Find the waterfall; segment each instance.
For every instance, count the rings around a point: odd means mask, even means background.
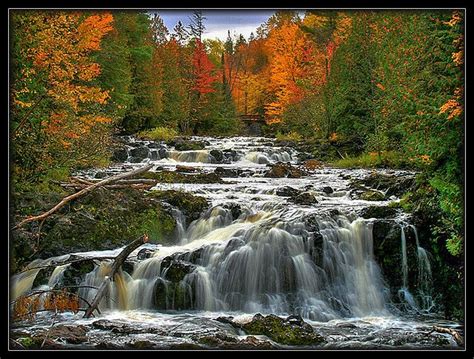
[[[431,265],[429,260],[428,253],[425,249],[420,246],[419,241],[417,229],[414,225],[410,225],[414,233],[416,242],[417,252],[417,262],[418,270],[417,281],[418,293],[422,302],[420,306],[422,310],[429,311],[434,305],[433,300],[431,294],[431,287],[432,278]]]
[[[233,311],[287,314],[296,313],[311,319],[325,321],[341,317],[386,314],[386,297],[381,272],[373,257],[372,224],[362,219],[351,221],[342,215],[337,218],[317,218],[322,238],[322,261],[315,261],[313,253],[316,249],[313,238],[305,229],[304,223],[283,220],[273,212],[261,212],[244,217],[232,222],[227,209],[217,206],[193,223],[187,231],[188,241],[176,246],[160,247],[152,257],[137,263],[131,276],[123,272],[110,284],[108,299],[103,300],[99,309],[153,309],[162,298],[161,309],[187,309],[211,311]],[[85,277],[83,285],[97,287],[108,273],[110,263],[104,261]],[[95,295],[96,289],[82,288],[80,295],[90,301]]]
[[[420,246],[417,229],[414,225],[404,224],[401,227],[401,243],[402,271],[403,281],[402,288],[399,289],[399,296],[402,301],[407,303],[410,309],[418,312],[421,310],[428,312],[433,308],[434,304],[431,294],[431,284],[432,280],[431,265],[429,260],[428,253],[424,248]],[[407,251],[405,228],[412,228],[414,234],[416,243],[417,273],[416,283],[415,284],[416,292],[415,296],[409,291],[408,274]]]
[[[170,151],[169,154],[170,158],[176,161],[181,162],[192,162],[209,163],[210,161],[209,155],[209,151],[205,150],[192,150],[188,151]]]

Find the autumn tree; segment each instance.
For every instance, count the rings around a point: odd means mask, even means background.
[[[13,75],[11,108],[14,172],[17,179],[28,178],[35,178],[62,168],[79,167],[89,165],[103,159],[106,152],[111,119],[104,114],[103,108],[110,96],[108,92],[93,84],[101,71],[100,65],[92,60],[92,54],[100,50],[101,40],[112,29],[113,17],[110,13],[82,14],[75,12],[19,12],[12,14],[13,29],[12,46],[15,56]]]

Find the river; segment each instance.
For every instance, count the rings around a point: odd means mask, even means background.
[[[87,327],[87,341],[79,344],[63,343],[65,348],[137,348],[136,343],[146,343],[146,347],[155,349],[194,348],[208,348],[201,338],[212,336],[246,340],[248,334],[216,318],[232,316],[235,322],[247,322],[257,313],[282,316],[299,315],[326,339],[325,343],[309,348],[318,350],[341,349],[461,349],[450,334],[432,333],[433,325],[462,330],[461,324],[444,320],[435,312],[432,294],[429,252],[416,241],[419,294],[408,291],[407,239],[405,231],[411,228],[409,215],[399,211],[393,221],[403,228],[399,241],[401,278],[402,285],[397,290],[403,300],[395,300],[375,256],[372,230],[375,218],[361,218],[361,211],[371,206],[385,206],[400,200],[396,195],[368,201],[358,196],[351,183],[372,174],[373,170],[332,168],[325,166],[307,166],[303,174],[286,177],[268,177],[269,166],[281,161],[296,167],[301,164],[301,154],[293,147],[279,147],[273,139],[258,137],[241,137],[227,138],[193,137],[193,141],[204,141],[205,149],[178,151],[172,146],[125,137],[128,153],[127,159],[108,168],[106,173],[111,174],[154,163],[153,171],[170,170],[221,174],[224,183],[160,183],[150,190],[180,190],[207,198],[210,208],[198,219],[189,223],[178,207],[172,210],[177,223],[174,245],[146,244],[132,253],[133,271],[123,271],[119,280],[110,285],[108,298],[100,304],[101,315],[83,320],[82,314],[62,313],[55,316],[55,323]],[[51,326],[51,313],[39,313],[34,322],[15,323],[14,331],[39,332]],[[11,279],[14,297],[30,290],[37,271],[33,270]],[[82,278],[82,286],[99,286],[104,277],[104,270],[111,262],[103,261]],[[118,255],[121,247],[109,251],[74,253],[79,257],[101,257]],[[67,265],[57,267],[44,290],[60,282]],[[376,173],[405,178],[414,177],[414,172],[380,169]],[[70,256],[65,252],[64,256],[36,261],[33,266],[54,262],[59,264]],[[82,288],[78,293],[91,302],[97,290],[91,288]],[[81,176],[93,178],[99,170],[82,171]],[[272,343],[273,348],[288,349],[301,348]],[[256,340],[269,341],[266,337],[257,336]],[[219,345],[209,348],[227,348]]]

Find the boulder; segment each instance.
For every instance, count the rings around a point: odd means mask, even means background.
[[[107,173],[103,171],[98,171],[94,176],[94,178],[98,179],[102,179],[106,177],[107,177]]]
[[[165,147],[161,147],[158,151],[158,156],[159,154],[160,159],[168,158],[168,153]]]
[[[255,314],[251,321],[242,324],[232,321],[232,325],[241,329],[248,334],[255,335],[263,335],[280,344],[287,345],[316,346],[324,343],[325,339],[320,335],[314,332],[313,327],[307,323],[299,316],[292,315],[284,319],[272,314],[265,316],[259,314]]]
[[[213,163],[222,163],[223,159],[224,161],[224,156],[222,151],[218,150],[212,150],[211,149],[210,154],[214,159]]]
[[[308,205],[317,204],[318,202],[314,195],[308,192],[304,192],[292,197],[291,198],[292,202],[296,203],[294,204],[304,205]]]
[[[232,178],[239,177],[239,175],[241,172],[241,170],[224,168],[222,167],[217,167],[214,171],[215,174],[221,177],[225,177]]]
[[[271,165],[271,169],[265,173],[264,177],[273,178],[281,178],[285,177],[292,178],[299,178],[308,174],[305,171],[293,166],[289,163],[278,162],[277,164]]]
[[[175,144],[175,150],[180,151],[201,150],[205,148],[206,144],[205,142],[201,141],[196,141],[188,140],[178,139]]]
[[[298,190],[292,187],[288,186],[283,186],[285,187],[277,188],[275,194],[279,196],[289,197],[298,196],[301,192]]]
[[[326,186],[322,188],[322,192],[328,195],[329,194],[331,194],[335,191],[331,188],[333,187],[327,186]]]
[[[140,162],[146,158],[148,158],[149,151],[148,147],[144,146],[140,146],[140,147],[135,148],[130,151],[130,154],[132,158],[132,162]]]
[[[126,148],[119,148],[115,150],[114,149],[111,159],[114,162],[120,162],[118,163],[126,162],[128,158],[128,152]]]
[[[360,194],[360,198],[361,200],[372,201],[383,201],[385,200],[385,196],[383,192],[372,190],[368,190],[366,191],[365,191]]]
[[[149,193],[149,196],[156,198],[173,206],[180,210],[186,217],[187,221],[190,222],[199,218],[202,212],[204,212],[208,207],[208,202],[204,197],[192,195],[191,193],[180,191],[170,190],[168,191],[153,191]]]
[[[313,159],[307,159],[307,160],[303,162],[303,166],[306,170],[310,170],[310,171],[318,169],[323,167],[322,163],[320,161]]]
[[[393,218],[397,213],[397,209],[392,207],[386,206],[372,206],[364,208],[361,212],[360,216],[366,219],[373,218],[382,219],[389,218]]]

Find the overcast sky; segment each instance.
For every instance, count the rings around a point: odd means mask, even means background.
[[[256,28],[266,21],[274,12],[273,10],[203,10],[202,13],[206,19],[204,22],[206,28],[202,39],[213,39],[218,38],[225,41],[227,37],[227,31],[231,29],[231,36],[234,32],[237,34],[242,33],[247,39],[251,32],[256,32]],[[168,29],[171,31],[179,20],[185,25],[189,24],[189,18],[192,14],[192,10],[158,10],[157,12],[163,20]]]

